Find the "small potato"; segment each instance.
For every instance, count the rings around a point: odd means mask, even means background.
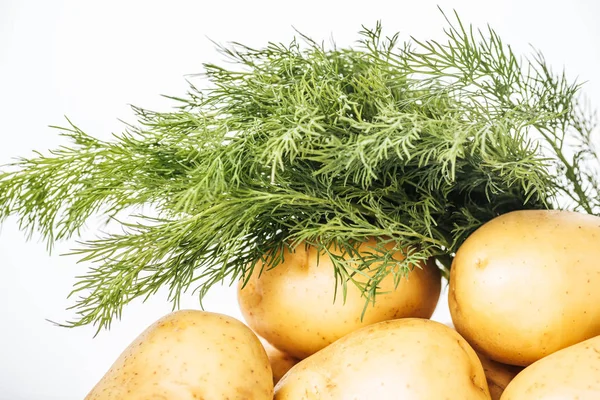
[[[600,217],[568,211],[524,210],[507,213],[488,222],[471,234],[458,250],[452,265],[448,300],[452,319],[457,331],[478,351],[496,361],[513,365],[526,366],[556,351],[600,334],[600,264]]]
[[[500,400],[565,400],[569,399],[588,400],[600,400],[600,335],[553,353],[527,367],[515,377],[507,387]]]
[[[240,282],[238,296],[241,311],[246,321],[251,328],[275,347],[296,358],[303,359],[332,343],[343,336],[362,327],[385,320],[407,317],[429,318],[435,310],[441,290],[441,272],[432,262],[416,266],[407,277],[401,279],[396,290],[393,274],[389,275],[380,282],[380,290],[386,293],[378,294],[374,305],[370,305],[361,319],[366,299],[354,284],[348,282],[345,302],[343,298],[341,284],[336,278],[329,255],[319,253],[315,247],[301,244],[292,252],[284,251],[284,261],[271,269],[262,271],[260,262],[245,286]],[[372,252],[377,243],[373,239],[363,243],[358,250],[362,253]],[[399,251],[393,255],[398,261],[403,259],[403,254]],[[356,280],[366,280],[360,274]],[[335,249],[329,249],[333,253],[341,254]]]
[[[438,400],[449,399],[472,400],[489,400],[490,396],[483,368],[474,351],[457,332],[442,324],[426,319],[406,318],[381,322],[357,330],[295,365],[277,384],[275,390],[275,400],[336,400],[340,399],[357,400]]]
[[[482,364],[486,377],[486,379],[492,400],[497,400],[501,399],[501,396],[507,386],[523,368],[521,367],[504,364],[496,362],[477,352],[477,354]]]
[[[492,400],[499,400],[506,387],[523,368],[518,366],[503,364],[492,360],[480,353],[476,352],[477,355],[482,364],[486,378],[491,397]],[[453,329],[455,328],[451,322],[448,322],[444,324]]]
[[[271,400],[273,395],[272,373],[268,358],[257,336],[241,322],[229,316],[200,311],[182,310],[163,317],[148,328],[130,344],[85,399],[90,400],[147,400],[151,399],[186,400],[245,400],[250,399]]]
[[[270,362],[273,375],[273,379],[274,385],[296,364],[301,361],[281,351],[274,347],[263,338],[259,338],[264,347]]]

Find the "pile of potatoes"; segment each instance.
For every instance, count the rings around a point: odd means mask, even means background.
[[[87,396],[86,400],[128,399],[211,400],[257,399],[295,400],[312,399],[349,400],[528,399],[600,399],[600,280],[600,217],[565,211],[516,211],[497,217],[474,232],[457,251],[451,269],[448,300],[453,324],[443,324],[429,320],[440,297],[441,273],[433,262],[419,264],[395,289],[392,276],[381,282],[381,289],[387,293],[379,296],[361,319],[365,302],[358,289],[349,284],[345,298],[334,297],[337,283],[329,258],[321,256],[311,246],[300,246],[284,255],[283,264],[259,274],[260,266],[238,286],[238,299],[246,324],[228,316],[203,311],[187,310],[170,313],[145,330],[124,352]],[[373,247],[375,240],[364,242],[364,252]]]

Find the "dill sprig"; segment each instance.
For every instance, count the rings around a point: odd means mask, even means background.
[[[316,246],[332,259],[339,282],[358,285],[365,294],[366,304],[375,301],[380,280],[392,273],[398,283],[418,261],[435,257],[446,273],[457,248],[473,230],[496,216],[514,210],[564,207],[596,214],[600,210],[599,157],[594,145],[595,115],[580,103],[579,84],[569,82],[564,74],[553,74],[540,53],[521,61],[493,30],[479,31],[464,26],[456,15],[456,22],[448,21],[445,42],[411,40],[401,45],[398,34],[386,38],[379,23],[372,29],[363,27],[356,47],[331,50],[301,34],[289,44],[272,43],[257,49],[237,43],[217,48],[231,61],[227,66],[204,64],[204,89],[192,86],[184,97],[172,97],[177,107],[166,113],[134,107],[137,122],[108,142],[93,138],[73,124],[60,130],[72,143],[47,154],[19,160],[0,173],[0,221],[15,214],[24,232],[42,234],[51,249],[55,241],[78,236],[86,220],[99,213],[116,219],[124,213],[132,216],[119,222],[122,232],[84,241],[72,253],[92,266],[77,282],[72,294],[79,296],[72,308],[78,317],[66,326],[93,324],[100,329],[109,327],[131,300],[154,295],[161,287],[169,287],[169,299],[177,308],[181,294],[194,289],[201,299],[213,284],[247,278],[259,260],[269,269],[281,262],[282,249],[306,243]],[[379,238],[379,244],[368,254],[357,252],[358,243],[370,237]],[[147,204],[157,212],[156,216],[134,214]],[[406,254],[402,262],[391,257],[399,249]],[[328,250],[332,245],[342,249],[343,257]]]

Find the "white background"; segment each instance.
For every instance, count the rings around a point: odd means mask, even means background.
[[[600,104],[600,2],[594,0],[526,1],[443,1],[346,1],[306,0],[293,2],[241,1],[48,1],[0,0],[0,165],[9,162],[13,157],[29,155],[33,149],[46,150],[62,142],[48,125],[63,124],[65,114],[87,132],[105,138],[123,128],[117,118],[132,121],[128,103],[164,111],[172,104],[159,94],[182,95],[186,89],[185,75],[199,72],[203,62],[220,60],[207,36],[218,42],[239,41],[258,47],[270,41],[290,42],[294,27],[318,40],[328,40],[332,34],[339,45],[352,44],[362,23],[371,26],[380,19],[388,33],[398,31],[419,37],[439,37],[444,23],[436,8],[437,3],[449,12],[454,7],[464,20],[484,28],[488,22],[518,51],[528,52],[530,43],[544,52],[548,61],[557,69],[566,68],[569,76],[587,80],[586,90],[596,105]],[[63,321],[74,315],[65,308],[72,303],[65,299],[77,275],[85,271],[86,265],[75,265],[75,259],[57,255],[73,247],[73,242],[61,244],[55,253],[48,255],[44,244],[35,237],[29,242],[18,230],[14,218],[3,224],[0,239],[0,400],[82,399],[131,340],[153,321],[171,310],[162,294],[143,304],[137,303],[125,309],[123,320],[95,338],[93,328],[66,329],[54,327],[44,319]],[[209,310],[239,316],[234,292],[228,287],[214,289],[205,303]],[[446,305],[442,302],[436,314],[437,320],[448,321]],[[198,307],[196,298],[185,299],[184,307]]]

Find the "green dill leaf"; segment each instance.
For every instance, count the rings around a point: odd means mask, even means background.
[[[83,242],[71,253],[91,267],[78,281],[73,290],[75,319],[65,326],[93,325],[106,329],[132,299],[152,297],[161,287],[169,288],[169,299],[176,308],[183,293],[194,290],[201,299],[214,284],[245,280],[260,261],[264,268],[277,268],[285,248],[311,244],[332,261],[344,297],[348,283],[359,287],[365,295],[365,311],[378,298],[380,281],[392,273],[397,284],[421,261],[435,259],[447,274],[455,251],[476,228],[500,214],[521,209],[565,208],[600,214],[600,185],[595,113],[579,94],[581,85],[553,72],[539,52],[523,60],[490,28],[482,32],[462,23],[456,14],[455,22],[448,17],[445,42],[414,39],[400,44],[398,33],[385,38],[379,22],[372,30],[363,26],[356,47],[330,49],[301,34],[288,44],[272,43],[258,49],[235,43],[217,49],[228,58],[229,65],[204,64],[202,90],[192,84],[186,96],[169,96],[177,105],[169,113],[133,107],[137,120],[109,142],[93,138],[71,123],[65,128],[58,128],[71,143],[53,151],[17,161],[0,172],[0,221],[15,214],[23,231],[41,233],[50,247],[58,240],[79,236],[87,219],[98,214],[112,218],[123,230]],[[356,251],[362,240],[375,237],[379,244],[368,255]],[[137,214],[142,206],[151,206],[157,215]],[[406,258],[398,261],[392,255],[401,248]],[[348,257],[329,250],[332,246]]]

